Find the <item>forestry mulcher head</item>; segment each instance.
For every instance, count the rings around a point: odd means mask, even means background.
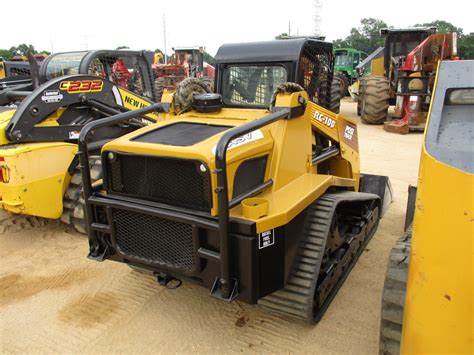
[[[388,185],[388,177],[363,175],[359,171],[358,133],[356,123],[313,103],[297,84],[285,84],[279,87],[272,108],[226,107],[219,94],[195,95],[191,107],[183,113],[175,114],[172,106],[162,121],[107,143],[102,149],[103,185],[92,186],[89,171],[87,136],[95,129],[119,122],[131,113],[115,116],[89,124],[83,129],[79,140],[90,248],[89,258],[99,261],[109,259],[152,272],[163,285],[176,278],[195,282],[208,288],[211,296],[227,301],[238,300],[261,305],[278,312],[305,320],[319,319],[377,228],[385,200],[392,199],[385,190]],[[136,110],[135,114],[143,114],[164,104]]]

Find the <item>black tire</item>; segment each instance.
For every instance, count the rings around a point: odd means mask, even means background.
[[[214,78],[208,77],[203,77],[201,78],[200,78],[202,82],[204,82],[207,87],[208,87],[209,91],[210,92],[214,92]]]
[[[361,119],[364,123],[371,124],[383,124],[386,120],[389,106],[390,94],[390,83],[387,78],[380,76],[368,76],[365,80],[364,96],[361,99]]]
[[[173,103],[176,113],[182,113],[187,111],[192,108],[192,103],[194,95],[199,94],[203,94],[212,92],[212,88],[209,83],[199,78],[187,78],[179,83],[173,96]]]
[[[362,112],[362,103],[365,92],[365,80],[366,78],[364,77],[359,79],[359,93],[357,99],[357,115],[360,116],[361,116]]]
[[[339,82],[340,90],[340,96],[343,97],[348,96],[349,94],[348,87],[349,89],[350,83],[350,82],[348,78],[344,73],[340,72],[336,72],[334,76],[340,80]]]
[[[85,234],[86,230],[84,211],[85,203],[83,196],[82,179],[80,168],[77,165],[71,178],[70,184],[63,198],[63,213],[60,219],[63,223],[70,225],[75,228],[79,232]],[[102,178],[101,161],[100,156],[90,156],[92,183]]]
[[[402,329],[404,307],[407,283],[409,262],[411,246],[412,228],[410,227],[404,236],[398,240],[396,244],[391,251],[385,279],[382,300],[379,351],[380,354],[400,354],[400,348]]]
[[[331,96],[330,105],[329,109],[333,112],[335,113],[339,113],[340,111],[340,103],[341,99],[340,86],[340,80],[337,78],[335,78],[332,83],[331,86],[331,93],[330,91]]]
[[[161,102],[161,100],[164,90],[165,82],[164,78],[160,78],[162,77],[155,79],[154,83],[155,93],[155,98],[156,102]]]

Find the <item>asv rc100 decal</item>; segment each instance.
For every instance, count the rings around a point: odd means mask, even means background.
[[[325,125],[330,128],[334,128],[336,124],[335,120],[332,119],[318,111],[315,111],[313,118],[317,121]]]

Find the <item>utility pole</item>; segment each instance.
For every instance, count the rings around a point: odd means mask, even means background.
[[[85,50],[88,50],[88,36],[87,34],[83,34],[82,36],[84,40],[84,46]]]
[[[322,5],[322,0],[314,0],[314,16],[313,14],[314,26],[313,33],[315,37],[317,37],[321,36],[322,15],[322,9],[323,3]]]
[[[288,24],[288,35],[290,38],[291,34],[291,22],[289,19]]]
[[[163,26],[164,44],[164,60],[166,65],[168,63],[167,56],[167,52],[166,45],[167,47],[166,40],[166,22],[165,13],[163,13]]]

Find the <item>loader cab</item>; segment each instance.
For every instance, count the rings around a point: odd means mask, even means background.
[[[342,72],[351,77],[356,73],[355,68],[368,56],[365,52],[357,50],[353,48],[339,48],[335,50],[335,70]]]
[[[334,57],[332,43],[310,38],[292,38],[290,39],[249,43],[227,44],[220,46],[215,58],[217,71],[215,82],[216,92],[222,95],[224,106],[238,108],[267,108],[271,101],[272,95],[279,85],[286,82],[294,82],[302,86],[309,94],[311,101],[319,103],[326,108],[330,108],[331,98],[330,87],[333,79]]]
[[[384,71],[385,75],[388,79],[392,79],[396,74],[396,70],[393,70],[393,65],[397,68],[402,66],[405,59],[408,54],[423,41],[432,34],[436,32],[436,28],[414,27],[415,28],[401,29],[381,29],[380,34],[385,37],[384,54]]]
[[[60,53],[54,54],[45,59],[39,70],[40,83],[44,83],[55,78],[66,75],[79,74],[87,74],[99,76],[107,79],[126,89],[134,92],[150,99],[154,99],[153,75],[151,69],[151,64],[153,60],[153,53],[145,51],[103,50],[97,50],[95,51],[81,51]]]

